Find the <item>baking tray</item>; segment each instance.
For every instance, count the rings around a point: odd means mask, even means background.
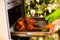
[[[23,37],[35,37],[46,36],[50,34],[49,32],[12,32],[10,33],[14,36]]]
[[[13,24],[10,30],[11,34],[12,35],[21,37],[20,36],[26,37],[37,36],[46,36],[51,33],[47,32],[43,32],[39,31],[28,32],[26,31],[27,32],[17,31],[14,30],[16,23],[19,19],[14,23],[14,26]],[[48,23],[43,19],[45,18],[33,18],[36,19],[38,22],[38,24],[42,22],[45,22],[41,24],[39,24],[43,27]]]

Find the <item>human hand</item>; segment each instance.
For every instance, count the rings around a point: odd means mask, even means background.
[[[58,30],[60,27],[60,19],[58,19],[52,22],[52,23],[54,26],[54,30],[57,31],[58,31]]]
[[[60,27],[60,19],[58,19],[54,21],[50,24],[46,25],[46,28],[50,30],[50,33],[55,33],[57,30],[58,32],[58,30]]]

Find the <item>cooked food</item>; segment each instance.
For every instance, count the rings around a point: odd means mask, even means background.
[[[37,21],[31,18],[25,18],[23,19],[24,18],[20,19],[21,20],[17,21],[16,26],[15,28],[19,31],[36,31],[40,30],[40,26],[36,24],[37,22]]]
[[[25,18],[26,22],[29,24],[30,24],[34,25],[37,21],[31,18]]]
[[[16,29],[19,30],[24,31],[25,29],[24,19],[20,19],[17,23],[16,25]]]

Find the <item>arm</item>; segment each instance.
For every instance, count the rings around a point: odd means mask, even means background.
[[[45,18],[45,20],[49,20],[50,22],[51,23],[56,20],[60,18],[60,9],[56,9],[56,11],[52,13]]]

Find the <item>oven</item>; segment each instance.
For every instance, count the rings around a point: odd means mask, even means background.
[[[34,2],[35,2],[35,4],[34,3],[32,4],[32,0],[30,0],[28,1],[28,0],[13,0],[13,1],[10,1],[8,0],[6,1],[7,4],[6,5],[7,5],[7,10],[8,10],[9,28],[10,29],[11,38],[12,40],[30,40],[31,37],[46,37],[49,33],[48,31],[46,31],[45,27],[48,24],[48,21],[45,20],[46,13],[45,12],[42,13],[41,10],[39,9],[40,7],[37,6],[42,4],[41,3],[38,4],[38,1],[35,0]],[[35,19],[36,23],[35,23],[36,25],[35,26],[38,26],[38,29],[31,30],[30,28],[28,29],[29,25],[32,25],[32,23],[29,24],[28,25],[25,22],[27,22],[27,23],[31,21],[26,21],[27,18],[28,20],[34,21]],[[23,19],[25,24],[24,27],[25,26],[25,30],[23,29],[23,30],[16,29],[16,25],[19,25],[17,24],[19,20],[22,20]],[[29,26],[32,27],[32,26]],[[18,26],[17,27],[18,28]],[[39,29],[39,28],[41,28]],[[31,4],[31,5],[30,4]],[[36,4],[36,5],[35,5]],[[27,25],[27,26],[26,25]],[[20,26],[19,26],[20,27]],[[37,28],[37,27],[36,27]],[[28,30],[27,29],[28,29]],[[29,29],[30,29],[30,30]]]

